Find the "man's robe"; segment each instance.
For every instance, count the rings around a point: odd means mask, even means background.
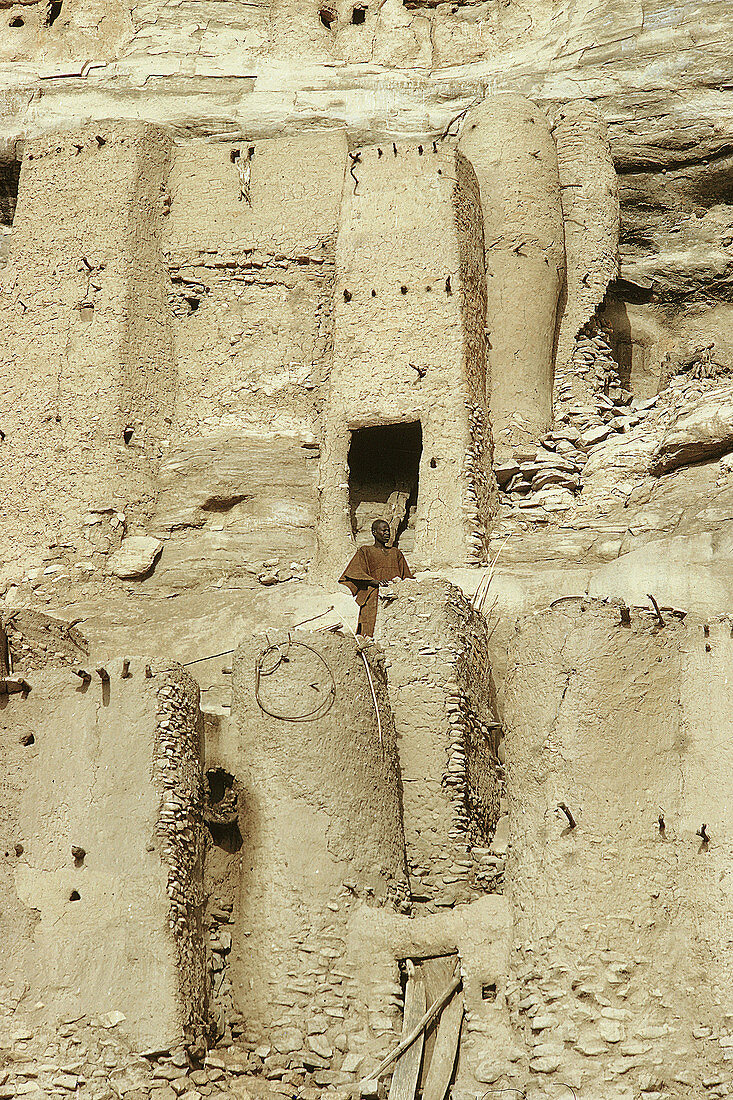
[[[377,614],[379,582],[397,579],[404,579],[413,577],[402,551],[395,547],[383,548],[379,545],[359,547],[339,579],[339,583],[344,584],[352,594],[360,608],[357,630],[358,635],[373,636]]]

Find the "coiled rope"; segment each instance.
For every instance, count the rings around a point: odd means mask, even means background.
[[[288,635],[288,641],[271,644],[262,651],[255,664],[255,696],[260,709],[269,716],[280,720],[297,722],[318,719],[324,717],[332,707],[336,696],[336,687],[334,675],[325,659],[316,649],[305,643],[293,640]],[[314,654],[325,669],[330,679],[330,684],[326,698],[321,700],[315,708],[302,714],[295,715],[280,713],[271,709],[263,703],[260,692],[261,678],[272,675],[284,663],[289,662],[291,650],[295,648],[304,649]]]

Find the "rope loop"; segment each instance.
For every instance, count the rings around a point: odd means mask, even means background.
[[[268,645],[260,654],[255,665],[255,698],[261,710],[269,716],[284,721],[315,721],[325,716],[333,705],[336,695],[336,685],[333,673],[327,662],[319,652],[311,646],[303,642],[293,641],[289,634],[287,642],[279,642]],[[277,669],[291,660],[291,652],[295,649],[304,649],[313,654],[324,667],[330,679],[330,683],[327,696],[313,709],[302,714],[286,714],[275,711],[263,703],[260,691],[262,677],[272,676]]]

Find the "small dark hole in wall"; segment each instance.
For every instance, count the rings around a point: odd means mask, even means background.
[[[230,153],[230,160],[233,165],[239,159],[241,155],[241,149],[232,149]]]
[[[401,294],[406,295],[408,291],[408,289],[406,285],[401,285],[400,290]]]
[[[126,445],[130,443],[133,437],[134,433],[134,427],[127,425],[123,431],[123,440]]]
[[[208,787],[208,801],[210,806],[221,803],[232,789],[234,784],[234,777],[223,769],[219,768],[207,770],[206,776]]]
[[[61,13],[63,0],[52,0],[49,4],[48,11],[46,18],[46,26],[52,26]]]
[[[352,296],[351,292],[346,289],[343,292],[344,301],[349,302],[352,300]]]
[[[400,959],[398,964],[399,966],[399,980],[403,997],[404,997],[406,991],[408,976],[407,959]]]
[[[326,29],[330,29],[333,23],[336,21],[337,17],[336,12],[328,8],[323,8],[319,10],[319,18],[321,23]]]
[[[495,983],[486,983],[482,985],[482,1000],[492,1001],[496,1000],[497,992],[497,988]]]
[[[430,468],[434,469],[437,468],[437,461],[434,457],[432,458],[431,458],[429,463],[430,467]]]
[[[367,9],[364,7],[355,7],[352,12],[351,21],[353,25],[360,25],[365,22]]]
[[[0,224],[7,226],[12,226],[17,202],[20,172],[21,165],[19,161],[11,161],[0,164]]]
[[[19,28],[25,25],[23,18],[19,16],[17,16],[9,22],[9,27],[14,28]]]
[[[200,298],[193,296],[186,296],[185,299],[189,307],[190,313],[194,312],[199,308],[200,302]]]
[[[72,890],[69,896],[69,900],[73,902],[80,901],[81,897],[77,890]]]
[[[20,741],[23,746],[29,747],[35,744],[35,738],[32,733],[28,733],[21,736]]]
[[[100,148],[107,144],[107,140],[100,135],[96,135],[95,139],[99,147]]]

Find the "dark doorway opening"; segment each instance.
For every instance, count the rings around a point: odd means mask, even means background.
[[[17,202],[20,171],[21,165],[19,161],[0,162],[0,224],[8,227],[12,226]]]
[[[632,346],[630,324],[625,300],[609,292],[604,300],[603,306],[599,312],[600,316],[612,330],[608,335],[612,355],[618,365],[618,373],[621,386],[625,388],[630,388],[632,379]]]
[[[239,792],[235,777],[221,768],[210,768],[206,772],[204,819],[210,830],[214,843],[228,852],[238,851],[242,844],[242,838],[239,826]]]
[[[419,465],[422,452],[422,430],[420,420],[352,430],[348,456],[350,508],[352,531],[359,545],[371,542],[371,524],[376,519],[386,519],[390,524],[394,542],[409,550],[414,548],[414,527],[418,498]]]

